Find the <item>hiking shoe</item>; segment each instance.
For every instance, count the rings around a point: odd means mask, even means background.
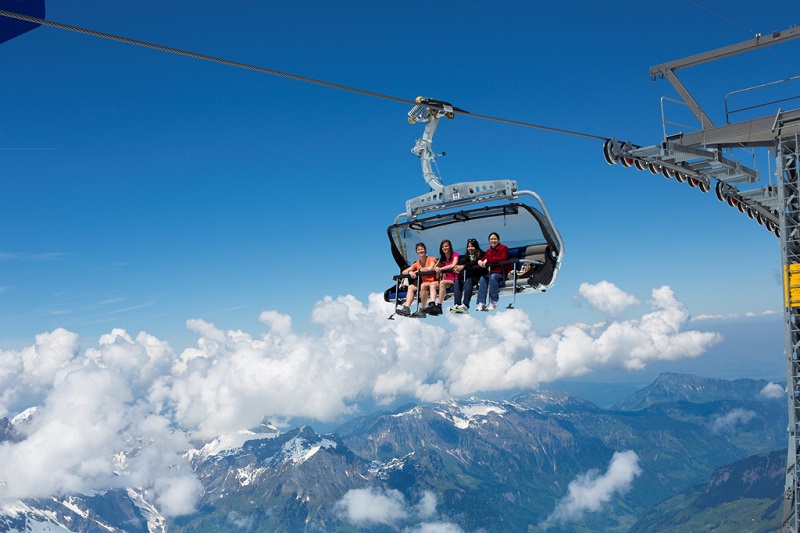
[[[427,313],[433,315],[437,316],[442,314],[442,308],[440,304],[435,304],[434,306],[427,311]]]
[[[490,303],[487,310],[489,311],[493,311],[497,309],[498,305],[497,302],[494,302]]]
[[[427,314],[425,310],[421,309],[420,309],[409,316],[416,318],[426,318]]]
[[[476,311],[487,311],[487,309],[484,303],[478,303],[476,309]]]
[[[398,315],[407,317],[411,315],[410,309],[408,307],[404,306],[396,310],[396,314]]]

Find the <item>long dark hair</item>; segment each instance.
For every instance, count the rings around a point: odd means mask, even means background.
[[[443,250],[443,247],[446,242],[450,248],[450,258],[455,254],[451,241],[447,239],[441,241],[439,250],[440,254],[439,260],[437,264],[440,266],[444,266],[447,261],[447,258]]]

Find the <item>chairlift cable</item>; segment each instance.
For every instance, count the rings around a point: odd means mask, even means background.
[[[338,84],[256,66],[166,46],[98,31],[29,16],[3,10],[0,10],[0,16],[4,16],[43,25],[116,41],[202,60],[286,78],[352,92],[407,104],[414,104],[412,100],[404,99]]]
[[[455,113],[480,119],[498,122],[518,126],[525,127],[569,135],[605,141],[609,139],[609,136],[600,136],[592,134],[541,125],[509,119],[500,118],[487,115],[477,114],[464,111],[455,111]]]
[[[740,23],[717,12],[693,0],[686,0],[689,4],[733,25],[748,32],[755,37],[760,36],[757,32]],[[769,51],[776,61],[782,64],[789,72],[796,73],[796,69],[790,64],[782,58],[770,47]]]
[[[724,16],[697,2],[692,0],[685,0],[690,4],[697,8],[702,10],[744,30],[756,36],[756,32],[749,28],[729,18]]]
[[[414,105],[416,101],[403,98],[299,75],[284,72],[180,49],[75,26],[4,10],[0,10],[0,16],[12,18],[59,29],[66,30],[156,50],[262,73],[358,94],[400,103]],[[611,137],[586,133],[486,115],[472,113],[458,109],[454,113],[474,118],[569,135],[605,141]]]

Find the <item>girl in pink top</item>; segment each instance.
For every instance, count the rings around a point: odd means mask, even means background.
[[[434,269],[437,273],[439,278],[438,285],[432,285],[431,303],[428,308],[428,313],[434,315],[438,315],[442,314],[442,303],[446,296],[448,288],[453,286],[458,275],[454,269],[458,263],[459,255],[453,250],[451,241],[444,239],[440,245],[440,256]]]

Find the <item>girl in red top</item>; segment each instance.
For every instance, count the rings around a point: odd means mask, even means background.
[[[397,315],[423,318],[426,316],[425,308],[431,286],[436,283],[436,276],[433,270],[436,263],[436,259],[427,255],[426,246],[422,243],[417,243],[416,249],[419,259],[409,267],[402,271],[402,275],[410,275],[409,284],[405,304],[401,309],[397,311]],[[417,288],[417,277],[421,275],[420,293],[419,297],[422,308],[412,315],[410,309],[413,304]]]
[[[503,286],[508,266],[500,263],[509,260],[508,249],[505,245],[501,244],[499,236],[496,232],[492,232],[488,237],[490,248],[486,250],[484,257],[477,263],[481,266],[489,269],[488,274],[481,276],[479,282],[479,289],[477,299],[477,311],[491,311],[497,308],[499,297],[499,288]],[[486,305],[487,287],[489,299],[488,308]]]
[[[454,252],[450,241],[446,239],[440,243],[440,257],[434,268],[439,278],[438,284],[432,285],[431,302],[427,309],[427,314],[438,315],[442,315],[442,303],[449,287],[453,286],[458,276],[454,269],[458,263],[459,257],[458,253]],[[437,288],[438,290],[438,299],[437,296]]]

